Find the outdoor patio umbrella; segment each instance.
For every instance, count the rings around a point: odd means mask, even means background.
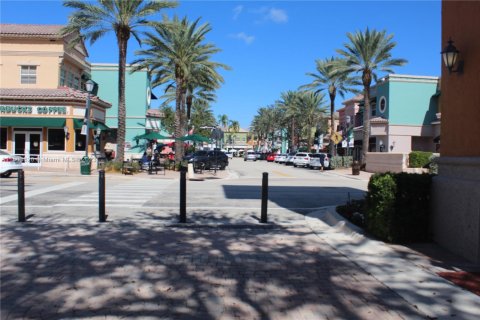
[[[210,139],[206,137],[196,134],[191,134],[193,135],[189,135],[179,138],[176,139],[178,140],[185,141],[202,142],[208,142]]]
[[[159,140],[164,139],[169,139],[169,137],[164,136],[160,134],[157,132],[150,132],[148,133],[134,137],[135,140],[144,139],[151,140],[155,140],[155,139]]]

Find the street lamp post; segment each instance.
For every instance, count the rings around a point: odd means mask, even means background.
[[[95,84],[92,80],[88,80],[85,85],[87,92],[86,107],[84,120],[81,133],[86,136],[85,143],[85,155],[82,159],[80,164],[80,168],[81,174],[86,175],[90,175],[91,168],[91,164],[90,160],[88,156],[89,138],[89,134],[90,112],[90,106],[91,102],[90,99],[90,95],[93,90]]]
[[[86,108],[83,126],[82,131],[86,136],[85,156],[88,157],[89,136],[90,113],[90,108],[91,100],[90,95],[93,90],[94,84],[93,80],[88,80],[85,85],[86,87],[87,93]]]

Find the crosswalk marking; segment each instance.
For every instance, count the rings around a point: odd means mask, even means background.
[[[170,181],[142,181],[142,183],[134,182],[136,183],[127,183],[110,187],[107,186],[105,197],[106,204],[110,207],[140,207],[149,200],[162,193],[172,182]],[[91,193],[80,195],[74,198],[70,199],[64,203],[55,204],[55,206],[62,206],[67,207],[72,206],[91,207],[98,206],[98,200],[99,196],[97,191]]]

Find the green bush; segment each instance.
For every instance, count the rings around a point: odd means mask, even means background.
[[[351,156],[333,156],[330,160],[330,164],[332,168],[347,168],[351,167],[353,159],[353,157]]]
[[[423,168],[427,167],[430,163],[430,157],[432,156],[432,152],[414,151],[412,151],[409,155],[409,167],[412,168]]]
[[[416,241],[421,241],[430,240],[428,228],[431,178],[430,174],[386,173],[372,175],[368,185],[366,226],[369,232],[383,240],[400,243]]]
[[[106,172],[122,172],[123,162],[117,161],[109,161],[105,163],[105,167],[104,168]],[[130,163],[130,165],[133,169],[131,170],[135,173],[140,171],[140,164],[136,161],[134,161]]]

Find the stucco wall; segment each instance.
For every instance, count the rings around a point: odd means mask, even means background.
[[[446,46],[449,38],[453,40],[455,45],[460,52],[459,60],[464,60],[464,68],[463,73],[449,73],[442,62],[442,77],[440,102],[442,107],[441,124],[441,141],[438,176],[434,178],[432,204],[433,211],[431,224],[435,241],[454,252],[480,265],[480,149],[478,142],[480,135],[480,58],[480,1],[443,1],[442,3],[442,48]]]
[[[390,101],[387,100],[389,112],[389,123],[395,125],[395,124],[404,125],[426,125],[431,123],[435,118],[435,114],[437,111],[436,100],[432,99],[432,96],[436,93],[437,87],[437,82],[424,83],[420,81],[414,82],[404,82],[390,81],[389,99]]]
[[[464,69],[462,74],[454,73],[449,74],[442,62],[441,102],[442,106],[441,151],[442,156],[480,156],[480,148],[479,144],[480,130],[480,23],[480,1],[442,1],[442,48],[446,46],[449,38],[453,40],[456,47],[460,52],[459,59],[464,61]]]
[[[149,85],[148,75],[146,71],[140,71],[131,74],[129,68],[127,68],[126,77],[126,90],[125,94],[126,98],[126,141],[133,142],[133,137],[145,133],[145,127],[141,125],[146,123],[146,112],[148,108],[147,103],[147,88]],[[112,107],[107,112],[106,117],[108,126],[114,128],[118,128],[118,68],[116,65],[102,64],[92,64],[91,74],[93,80],[99,84],[98,96],[102,99],[112,103]]]
[[[403,153],[368,152],[366,156],[366,171],[369,172],[374,172],[374,173],[391,171],[389,172],[401,172],[405,171],[407,167],[407,163],[408,155]]]
[[[61,57],[63,54],[63,41],[47,43],[39,41],[22,41],[2,39],[0,57],[0,87],[5,88],[58,88],[59,68],[61,61]],[[21,84],[21,65],[37,65],[37,80],[36,84]]]

